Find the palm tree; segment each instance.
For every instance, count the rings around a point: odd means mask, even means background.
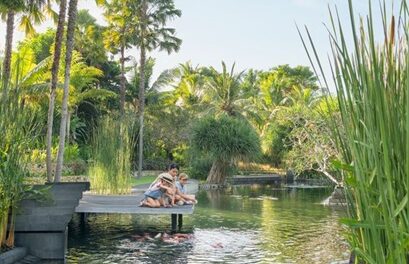
[[[59,182],[61,179],[63,160],[63,155],[64,151],[66,134],[68,115],[68,103],[69,89],[70,75],[72,55],[74,46],[74,37],[76,20],[77,12],[77,6],[78,0],[70,0],[68,12],[67,38],[66,43],[65,71],[64,86],[64,90],[62,106],[62,115],[60,127],[60,132],[59,145],[57,157],[57,162],[54,182]]]
[[[145,76],[146,52],[152,51],[156,49],[165,50],[169,53],[180,50],[181,40],[175,36],[175,29],[166,27],[167,22],[171,19],[181,16],[181,11],[175,8],[173,0],[138,0],[131,4],[131,6],[139,20],[134,29],[135,31],[135,35],[134,44],[140,49],[140,79],[139,102],[139,118],[140,122],[139,139],[138,177],[141,177],[142,173],[143,149],[143,135],[144,113],[145,87]]]
[[[77,25],[75,37],[75,45],[74,49],[80,52],[85,61],[88,65],[100,68],[102,67],[103,63],[107,61],[107,57],[106,50],[104,46],[104,40],[103,33],[105,32],[106,28],[98,24],[95,18],[90,14],[88,10],[84,9],[78,11],[77,20]]]
[[[11,1],[7,0],[0,0],[0,13],[3,18],[6,17],[6,27],[5,56],[3,62],[2,76],[3,96],[3,100],[7,99],[9,80],[10,82],[11,67],[12,45],[14,32],[14,28],[15,18],[16,14],[22,13],[23,15],[21,19],[20,27],[25,28],[25,33],[31,35],[34,31],[34,27],[32,26],[31,19],[32,19],[37,23],[41,22],[43,17],[41,14],[41,10],[47,0],[15,0]],[[51,10],[50,5],[50,1],[47,1],[47,10]]]
[[[8,84],[10,76],[10,71],[12,47],[13,34],[15,15],[15,13],[24,8],[24,3],[22,0],[18,1],[12,1],[12,2],[5,0],[0,0],[0,10],[2,14],[2,17],[6,17],[6,29],[5,50],[5,54],[3,62],[2,76],[3,96],[3,100],[7,99],[8,88]]]
[[[94,67],[87,65],[84,60],[78,52],[74,52],[72,58],[72,63],[70,81],[69,97],[68,104],[68,113],[66,129],[66,137],[67,143],[69,143],[70,137],[70,132],[71,118],[76,111],[78,107],[82,102],[86,102],[92,105],[91,103],[86,100],[92,99],[93,101],[98,100],[102,100],[117,96],[114,92],[104,89],[100,89],[95,87],[95,83],[97,82],[97,78],[103,75],[102,71]],[[75,133],[73,133],[74,138],[75,140]]]
[[[271,146],[269,135],[276,124],[278,113],[292,106],[299,99],[305,97],[312,96],[314,91],[318,90],[317,79],[313,72],[308,67],[302,66],[291,67],[288,65],[280,65],[280,66],[273,68],[269,71],[259,73],[259,93],[254,103],[257,109],[258,116],[255,120],[256,126],[258,128],[263,147],[263,151],[266,152]]]
[[[210,69],[211,73],[204,86],[206,92],[204,94],[202,98],[202,103],[207,105],[207,112],[213,114],[218,114],[225,113],[232,117],[244,117],[245,107],[249,102],[249,98],[248,94],[244,93],[242,89],[242,79],[244,72],[234,73],[235,64],[234,63],[229,73],[227,69],[226,64],[222,61],[222,72],[220,73],[212,67]]]
[[[65,18],[66,14],[66,10],[67,0],[60,0],[60,8],[58,18],[57,29],[55,37],[54,55],[53,60],[51,71],[51,77],[50,92],[48,113],[47,120],[46,148],[46,158],[47,176],[48,182],[52,182],[52,150],[51,152],[52,144],[52,139],[55,103],[56,89],[58,81],[58,76],[61,54],[63,38]]]
[[[126,49],[131,48],[132,38],[132,26],[139,18],[133,14],[129,8],[130,0],[114,0],[105,6],[106,11],[105,11],[104,15],[109,24],[107,29],[104,34],[105,47],[114,54],[120,53],[121,76],[120,81],[120,109],[121,117],[124,113],[126,89],[126,79],[125,75],[126,71],[125,66],[125,62],[127,59],[125,56]]]
[[[197,66],[192,66],[191,62],[187,62],[180,65],[176,68],[163,73],[170,75],[169,76],[169,83],[175,88],[173,94],[175,98],[175,103],[181,107],[187,110],[198,110],[200,107],[200,101],[204,93],[204,86],[206,78],[205,68]]]

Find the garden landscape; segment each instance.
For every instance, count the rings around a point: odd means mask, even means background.
[[[0,0],[0,263],[340,263],[409,264],[409,18],[407,0],[354,1],[350,0],[224,1],[160,0]]]

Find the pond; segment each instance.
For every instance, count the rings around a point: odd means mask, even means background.
[[[78,216],[74,217],[69,226],[67,263],[302,263],[328,263],[348,259],[348,247],[344,237],[345,229],[339,222],[339,218],[346,216],[344,211],[325,207],[319,203],[331,193],[331,189],[307,189],[297,190],[277,189],[267,186],[248,186],[246,187],[233,187],[220,191],[201,191],[197,194],[199,202],[193,215],[184,217],[183,233],[192,234],[190,239],[180,243],[166,243],[160,239],[150,238],[144,241],[135,238],[143,234],[153,237],[159,233],[169,232],[170,224],[170,216],[102,215],[90,215],[86,222],[81,222]]]

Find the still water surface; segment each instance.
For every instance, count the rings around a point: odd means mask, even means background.
[[[157,239],[142,241],[135,240],[134,235],[149,233],[152,237],[161,232],[169,232],[170,216],[101,215],[90,215],[85,223],[81,223],[79,217],[75,217],[69,226],[67,263],[301,263],[328,263],[348,259],[348,247],[343,237],[345,230],[338,220],[345,215],[344,211],[328,208],[318,204],[330,194],[331,190],[319,189],[288,190],[265,187],[248,187],[235,187],[221,191],[202,191],[197,194],[199,202],[193,215],[184,217],[183,233],[193,234],[193,238],[178,244],[170,244]]]

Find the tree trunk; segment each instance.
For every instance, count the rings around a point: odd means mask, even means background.
[[[322,173],[329,179],[338,186],[340,185],[340,181],[339,183],[331,174],[324,170],[315,170]]]
[[[55,40],[55,44],[53,62],[51,70],[52,77],[51,78],[50,94],[47,124],[46,147],[46,158],[47,176],[48,182],[52,182],[53,179],[52,174],[52,150],[51,152],[52,144],[52,135],[54,114],[56,91],[61,53],[62,44],[63,38],[65,17],[66,13],[66,8],[67,0],[60,0],[60,9]]]
[[[15,14],[13,10],[11,10],[7,13],[6,32],[5,55],[3,65],[3,72],[2,76],[3,88],[3,101],[7,101],[6,100],[8,96],[8,88],[11,72],[11,67],[12,45],[13,38],[14,24],[14,20]]]
[[[145,80],[145,59],[146,61],[145,53],[145,49],[141,47],[140,64],[140,77],[139,100],[139,121],[140,125],[139,132],[139,149],[138,147],[139,152],[138,167],[138,178],[142,177],[143,155],[143,135],[144,121],[144,117],[145,93],[144,95],[145,87],[144,88]]]
[[[63,162],[63,158],[65,142],[67,124],[68,112],[68,104],[69,90],[70,74],[72,55],[74,44],[74,36],[76,20],[77,12],[77,6],[78,0],[70,0],[69,4],[68,17],[67,33],[66,48],[66,58],[65,63],[66,65],[65,70],[64,89],[62,107],[62,115],[60,128],[59,147],[58,152],[56,169],[55,182],[60,182],[61,178]]]
[[[145,1],[142,1],[142,6],[141,11],[140,18],[142,22],[141,31],[141,35],[140,58],[140,73],[139,98],[139,120],[140,124],[139,133],[139,145],[138,174],[137,178],[142,178],[143,154],[143,139],[144,117],[145,95],[145,72],[146,52],[144,44],[145,28],[144,24],[145,22],[147,9],[147,5]]]
[[[67,145],[70,144],[70,125],[71,115],[72,117],[71,111],[68,111],[67,121],[66,138],[66,143]]]
[[[120,113],[122,117],[124,115],[125,97],[126,88],[125,85],[125,48],[124,43],[121,47],[121,56],[120,60],[121,68],[120,89]]]
[[[213,162],[212,166],[206,181],[207,184],[217,184],[219,185],[224,184],[227,176],[227,173],[228,163],[220,160],[217,160]]]

